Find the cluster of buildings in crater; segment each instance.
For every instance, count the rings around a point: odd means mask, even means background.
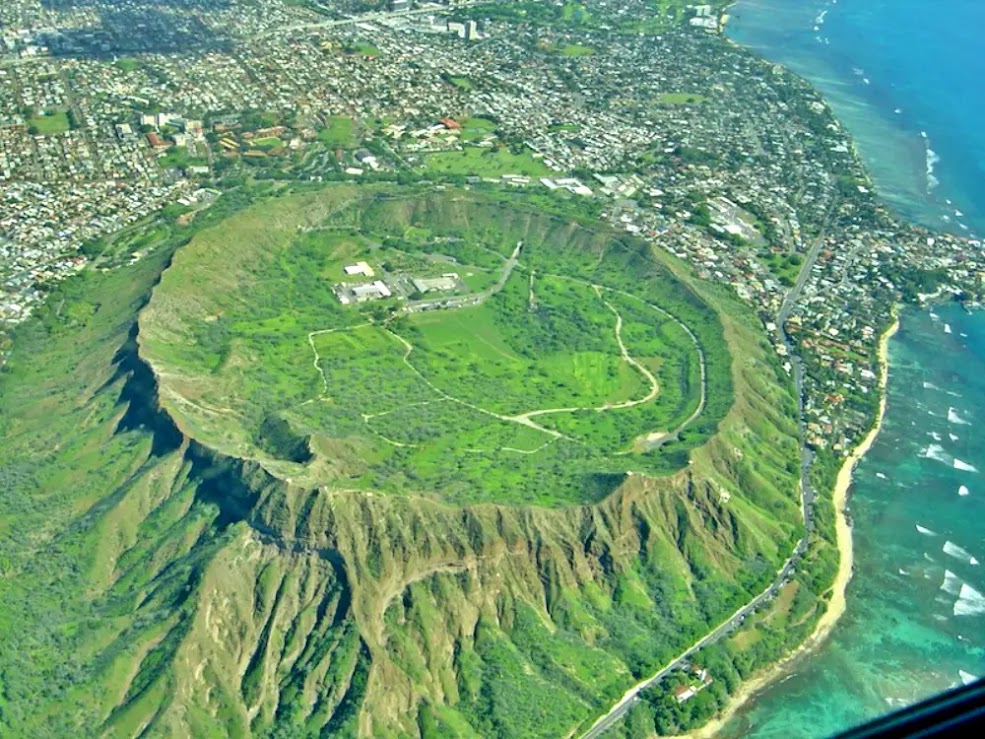
[[[342,305],[352,305],[394,297],[401,300],[418,299],[429,293],[461,294],[468,292],[468,288],[457,273],[450,272],[437,276],[416,276],[400,273],[382,273],[378,279],[371,279],[377,276],[376,270],[365,261],[343,266],[343,272],[347,280],[334,284],[332,290]]]

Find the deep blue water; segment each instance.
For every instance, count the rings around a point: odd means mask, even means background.
[[[823,737],[976,676],[985,676],[985,437],[980,430],[985,422],[985,313],[965,314],[958,306],[904,313],[900,335],[891,342],[888,408],[882,432],[856,473],[850,506],[854,520],[855,574],[847,593],[848,611],[819,651],[800,661],[786,678],[757,695],[723,730],[723,737]],[[985,235],[985,1],[969,0],[739,0],[729,30],[730,37],[803,75],[818,87],[852,134],[881,194],[904,215],[932,227]]]
[[[985,237],[985,2],[974,0],[741,0],[733,7],[728,32],[731,38],[790,68],[817,85],[852,134],[881,194],[902,213],[927,225]],[[933,171],[928,179],[928,148]]]

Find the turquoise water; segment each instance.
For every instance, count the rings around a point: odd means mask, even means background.
[[[728,31],[731,38],[790,68],[814,83],[829,101],[839,119],[849,128],[881,194],[902,213],[923,224],[969,235],[985,236],[985,57],[982,30],[985,25],[985,4],[978,0],[950,0],[947,4],[928,0],[740,0],[733,8]]]
[[[758,695],[726,728],[722,736],[821,737],[961,683],[962,677],[985,676],[985,563],[985,514],[985,401],[985,313],[967,314],[954,304],[932,312],[915,311],[904,314],[900,333],[891,341],[888,407],[883,428],[873,448],[857,468],[850,506],[855,525],[855,575],[848,589],[848,610],[819,652],[801,660],[788,677]]]
[[[882,432],[857,471],[851,501],[855,547],[855,575],[848,589],[848,610],[820,651],[801,660],[786,678],[759,694],[726,726],[723,737],[823,737],[985,673],[985,571],[985,500],[985,333],[985,313],[966,315],[959,306],[904,314],[901,331],[891,343],[888,409]],[[921,0],[739,0],[729,31],[731,37],[806,77],[820,89],[854,137],[881,195],[904,215],[927,225],[969,234],[985,234],[985,56],[981,51],[985,6],[980,0],[953,0],[947,4]]]

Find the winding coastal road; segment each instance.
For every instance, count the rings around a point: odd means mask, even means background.
[[[799,563],[807,549],[807,537],[813,529],[813,503],[816,495],[809,479],[809,471],[814,455],[806,443],[806,425],[804,413],[803,363],[796,351],[796,344],[786,332],[786,322],[811,274],[823,244],[823,228],[822,234],[815,239],[794,285],[785,296],[777,316],[777,325],[792,365],[798,405],[798,421],[801,455],[801,510],[805,528],[805,537],[799,540],[790,556],[777,572],[777,576],[769,586],[725,621],[651,676],[637,683],[583,734],[579,739],[595,739],[621,720],[639,699],[639,694],[646,688],[658,683],[664,676],[683,665],[695,652],[729,634],[742,624],[745,618],[775,596]]]
[[[606,731],[623,718],[624,714],[636,703],[640,692],[659,681],[670,672],[678,667],[697,651],[734,631],[744,621],[745,617],[776,595],[781,584],[792,572],[796,562],[805,550],[805,539],[798,542],[794,553],[777,572],[777,577],[771,584],[751,601],[710,632],[689,647],[672,661],[649,677],[630,688],[617,703],[586,732],[582,735],[580,739],[593,739],[600,736]]]

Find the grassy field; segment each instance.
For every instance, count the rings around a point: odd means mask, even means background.
[[[470,403],[485,405],[494,412],[511,415],[541,408],[576,406],[595,407],[647,394],[643,380],[620,358],[614,332],[614,317],[589,287],[550,278],[536,280],[536,311],[528,310],[528,275],[516,272],[501,294],[480,307],[413,316],[408,332],[423,355],[412,359],[426,377],[448,394],[459,394]]]
[[[674,105],[699,104],[707,100],[706,96],[699,94],[677,92],[673,93],[663,93],[659,95],[658,102],[665,105]]]
[[[50,111],[35,116],[29,119],[27,123],[30,131],[35,131],[38,135],[52,135],[62,133],[68,131],[70,127],[68,115],[66,111]]]
[[[779,280],[783,285],[791,286],[795,283],[803,262],[803,256],[796,254],[786,254],[769,251],[764,251],[762,257],[763,261],[770,270]]]
[[[581,23],[586,22],[591,19],[591,14],[588,10],[585,5],[575,2],[571,2],[564,4],[561,10],[561,18],[564,22],[575,23]]]
[[[189,152],[188,148],[183,146],[175,146],[168,150],[158,161],[162,168],[183,168],[191,166],[206,166],[209,160],[203,156],[195,156]]]
[[[351,118],[343,116],[331,116],[328,125],[320,130],[318,136],[319,140],[333,148],[338,148],[349,149],[354,148],[356,144],[355,133],[355,121]]]
[[[142,67],[142,63],[139,59],[126,57],[116,59],[113,63],[117,68],[125,72],[132,72]]]
[[[589,56],[595,54],[595,49],[589,46],[578,44],[568,44],[559,48],[558,50],[562,55],[574,57],[579,56]]]
[[[451,84],[460,89],[465,90],[471,90],[474,86],[472,82],[468,77],[458,76],[449,76],[447,79]]]
[[[679,25],[683,24],[690,15],[689,10],[695,4],[684,0],[649,0],[648,4],[653,12],[653,17],[641,22],[635,21],[623,25],[622,30],[637,33],[660,33]],[[706,4],[711,5],[713,15],[721,10],[728,4],[726,0],[714,0]]]
[[[252,141],[252,145],[262,150],[271,150],[283,148],[284,144],[280,138],[273,136],[269,137],[257,138]]]
[[[431,172],[453,175],[473,175],[485,177],[497,177],[504,174],[514,174],[535,177],[547,176],[552,172],[541,160],[533,158],[529,153],[515,154],[504,148],[489,148],[467,147],[460,151],[439,152],[426,155],[425,166]]]
[[[489,119],[478,117],[472,117],[465,120],[462,125],[461,137],[463,141],[470,141],[480,139],[495,132],[497,128],[497,124]]]
[[[378,56],[380,54],[380,50],[372,44],[364,41],[360,41],[350,45],[346,49],[349,53],[372,57]]]

